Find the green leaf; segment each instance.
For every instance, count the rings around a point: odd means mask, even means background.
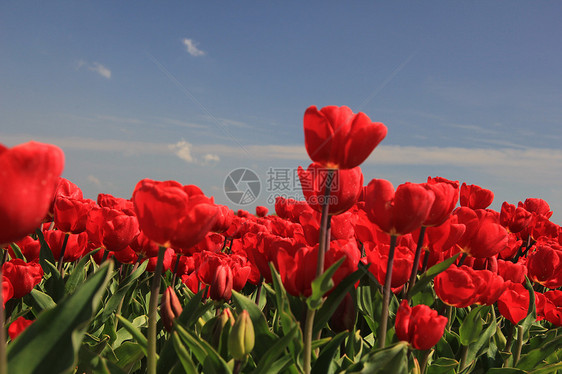
[[[485,373],[488,374],[526,374],[527,372],[523,370],[512,368],[491,368]]]
[[[134,340],[138,343],[142,350],[145,355],[147,354],[147,338],[129,321],[120,315],[116,315],[116,316],[119,321],[128,332],[132,335]]]
[[[290,332],[290,333],[284,336],[278,340],[275,344],[271,346],[268,350],[260,359],[256,369],[252,374],[273,374],[273,371],[271,369],[272,365],[277,361],[278,357],[284,354],[286,349],[296,335],[299,326],[294,326]]]
[[[87,254],[83,256],[73,269],[65,284],[65,294],[73,294],[75,290],[78,285],[84,282],[86,276],[85,272],[87,271],[86,265],[90,260],[92,255],[98,252],[102,248],[98,248],[91,251]]]
[[[125,295],[129,290],[135,283],[138,278],[143,274],[148,264],[148,261],[145,261],[132,273],[122,281],[120,285],[118,290],[111,296],[105,305],[104,308],[101,319],[101,322],[105,322],[113,313],[115,311],[118,309]]]
[[[124,342],[118,347],[114,350],[115,360],[114,362],[118,367],[127,372],[130,372],[139,362],[145,355],[140,345],[136,343],[132,342]]]
[[[230,373],[231,371],[224,359],[217,353],[215,349],[204,340],[195,337],[179,325],[176,324],[174,327],[180,338],[189,348],[198,361],[203,365],[209,368],[209,371],[220,373]]]
[[[232,300],[233,302],[239,310],[247,310],[250,316],[254,328],[256,344],[254,348],[255,357],[261,357],[267,350],[277,340],[277,336],[270,331],[265,317],[254,301],[243,295],[233,290],[232,293]]]
[[[36,289],[32,289],[30,294],[35,304],[33,308],[35,314],[38,316],[39,312],[53,308],[57,305],[50,296]],[[39,310],[36,311],[36,306]]]
[[[529,331],[531,327],[536,320],[536,313],[535,296],[533,288],[531,283],[528,277],[526,275],[526,282],[525,287],[528,291],[530,296],[528,311],[527,316],[523,320],[519,322],[523,329],[523,336],[525,336]]]
[[[45,281],[44,286],[45,291],[50,295],[55,302],[58,302],[65,295],[64,290],[64,281],[61,275],[58,270],[53,263],[47,260],[43,263],[49,269],[48,273],[51,276]]]
[[[12,249],[14,253],[16,259],[21,259],[26,262],[27,262],[26,258],[25,257],[21,251],[20,247],[15,243],[11,243],[10,246]]]
[[[434,361],[433,361],[426,371],[427,374],[447,374],[454,373],[459,363],[457,360],[450,358],[445,357],[441,357]]]
[[[422,291],[426,285],[430,282],[440,273],[446,270],[453,263],[454,263],[460,254],[460,252],[453,256],[433,266],[420,276],[420,278],[415,284],[413,288],[409,291],[408,298],[410,299],[417,293]]]
[[[496,319],[491,317],[491,322],[481,335],[479,337],[477,341],[470,344],[467,355],[466,366],[469,366],[472,361],[473,361],[480,355],[487,350],[488,345],[490,342],[491,337],[495,334],[497,326]]]
[[[197,374],[197,368],[192,359],[189,353],[181,341],[180,337],[175,330],[172,334],[172,339],[174,347],[185,373],[190,374]]]
[[[544,343],[542,347],[532,350],[521,357],[516,366],[517,368],[525,370],[531,370],[535,368],[545,360],[549,356],[555,352],[561,349],[562,345],[562,335]]]
[[[362,268],[349,275],[338,284],[334,290],[327,298],[317,313],[314,322],[313,333],[316,333],[322,329],[327,323],[347,293],[354,288],[355,283],[365,274],[367,268]]]
[[[49,246],[45,240],[42,230],[38,228],[35,232],[36,232],[39,241],[41,245],[40,250],[40,264],[45,274],[50,274],[50,270],[51,268],[46,265],[45,261],[49,261],[52,264],[56,263],[56,261]]]
[[[59,373],[71,370],[75,365],[77,355],[87,327],[97,309],[113,269],[113,262],[103,266],[85,283],[79,288],[79,292],[64,299],[54,308],[46,311],[39,316],[35,322],[31,325],[7,347],[8,368],[9,372],[21,374],[34,373]]]
[[[408,360],[407,358],[408,346],[406,342],[399,342],[399,343],[380,349],[371,352],[366,358],[351,366],[346,371],[346,373],[379,374],[386,374],[390,373],[395,374],[408,374]]]
[[[331,341],[324,347],[321,352],[313,366],[311,372],[313,374],[325,374],[330,372],[330,367],[332,364],[336,353],[341,344],[348,334],[346,331],[340,333],[333,337]]]
[[[333,288],[334,284],[332,280],[333,275],[339,267],[344,261],[346,257],[341,257],[337,262],[332,265],[322,274],[316,278],[312,281],[311,286],[312,293],[306,300],[309,309],[315,310],[320,308],[322,304],[322,300],[325,294]]]
[[[559,370],[562,370],[562,362],[556,362],[556,363],[540,367],[532,371],[528,372],[530,374],[547,374],[558,373]]]
[[[483,326],[483,322],[480,314],[482,310],[483,306],[479,306],[473,309],[472,309],[468,316],[464,320],[459,330],[460,340],[461,344],[467,346],[472,343],[477,341],[480,336]]]

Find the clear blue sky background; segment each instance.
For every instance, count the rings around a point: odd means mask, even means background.
[[[251,210],[274,194],[299,195],[296,191],[268,191],[267,171],[308,165],[309,160],[304,149],[302,118],[307,106],[346,105],[388,125],[389,134],[362,167],[366,183],[373,178],[385,178],[397,185],[406,181],[423,182],[429,176],[441,176],[491,189],[497,194],[493,207],[498,210],[504,200],[514,203],[531,196],[546,199],[555,212],[553,221],[562,222],[562,41],[562,2],[533,1],[453,2],[327,1],[305,2],[163,2],[63,1],[59,2],[1,2],[0,7],[0,142],[10,146],[32,139],[61,145],[67,157],[64,176],[77,183],[91,199],[101,192],[129,198],[139,179],[177,180],[185,184],[196,184],[220,203]],[[255,204],[240,207],[230,203],[222,190],[227,173],[241,166],[253,169],[262,180],[262,192]]]

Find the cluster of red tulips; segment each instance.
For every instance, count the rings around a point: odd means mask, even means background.
[[[301,321],[303,352],[298,367],[308,374],[318,357],[312,342],[359,326],[364,309],[358,306],[357,288],[367,281],[380,294],[376,324],[371,324],[373,348],[388,349],[387,338],[407,342],[410,348],[428,353],[419,357],[424,372],[430,350],[444,337],[455,319],[480,306],[492,306],[515,327],[531,314],[553,326],[562,326],[562,228],[548,219],[553,215],[546,201],[534,197],[514,205],[504,201],[500,213],[488,208],[494,199],[493,191],[440,177],[429,177],[426,183],[404,183],[395,188],[385,179],[372,179],[365,187],[360,165],[386,136],[387,128],[381,123],[374,123],[363,113],[354,114],[349,108],[331,106],[320,109],[309,107],[304,116],[305,146],[313,164],[298,170],[305,201],[277,198],[274,216],[264,207],[257,207],[255,214],[218,205],[196,186],[170,181],[140,180],[128,200],[101,193],[95,201],[84,198],[79,187],[61,176],[65,157],[57,146],[31,142],[8,149],[0,145],[0,243],[4,247],[2,305],[25,296],[44,280],[44,269],[40,263],[42,243],[48,245],[61,276],[86,255],[99,264],[111,260],[122,266],[138,266],[147,260],[146,271],[155,273],[151,295],[158,306],[161,273],[174,275],[160,302],[161,319],[170,333],[186,301],[178,302],[176,278],[195,294],[200,293],[226,308],[235,293],[253,292],[258,304],[263,283],[273,285],[277,275],[290,298],[314,301],[296,318]],[[367,276],[343,292],[322,335],[313,336],[315,314],[337,286],[362,269]],[[32,323],[26,314],[5,316],[11,340]],[[332,281],[319,297],[313,282],[328,273]],[[147,371],[154,372],[156,363],[149,346]],[[417,297],[424,289],[437,296],[428,300]],[[470,364],[458,356],[459,370],[466,370]],[[157,333],[148,328],[148,341]],[[440,268],[431,275],[427,270]]]

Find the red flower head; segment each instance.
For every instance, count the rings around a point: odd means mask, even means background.
[[[207,198],[198,187],[190,185],[184,186],[174,181],[157,182],[149,179],[145,179],[138,182],[132,197],[138,219],[140,228],[146,236],[160,245],[184,248],[188,248],[193,246],[203,239],[213,226],[216,220],[216,209],[212,198]]]
[[[447,181],[441,178],[437,179],[428,178],[428,182],[423,185],[434,193],[435,199],[432,205],[428,216],[421,225],[428,227],[438,226],[445,222],[457,204],[459,196],[458,182]]]
[[[65,262],[73,262],[81,258],[87,249],[88,247],[88,235],[84,232],[80,234],[71,234],[69,235],[65,249],[63,260]],[[59,230],[49,230],[44,232],[45,240],[49,246],[54,257],[57,261],[59,260],[66,233]]]
[[[517,324],[527,316],[530,298],[529,291],[521,284],[512,283],[508,282],[507,290],[500,296],[497,302],[499,312],[514,324]]]
[[[475,303],[478,297],[479,283],[472,277],[472,273],[467,266],[462,266],[459,268],[455,265],[451,265],[448,269],[436,276],[434,282],[434,288],[437,295],[444,303],[459,308],[463,308]]]
[[[6,302],[12,298],[14,293],[13,287],[10,281],[5,277],[3,277],[2,282],[2,297],[4,307],[6,303]]]
[[[257,206],[256,209],[256,216],[260,217],[264,217],[266,216],[268,212],[268,208],[263,206]]]
[[[30,325],[35,321],[33,320],[28,320],[26,319],[22,316],[21,316],[11,323],[8,329],[8,333],[12,341],[20,334]]]
[[[122,211],[129,215],[135,215],[134,205],[132,201],[126,199],[115,197],[109,194],[98,194],[97,202],[100,207],[104,207]]]
[[[497,215],[491,212],[481,209],[476,210],[466,207],[459,207],[454,213],[458,218],[458,222],[466,226],[466,230],[458,244],[462,251],[474,257],[484,258],[493,256],[505,249],[508,244],[508,237],[507,232],[504,227],[500,225]]]
[[[55,201],[54,214],[55,227],[61,231],[76,234],[78,234],[85,231],[89,213],[93,208],[97,207],[96,203],[92,200],[88,199],[82,199],[68,198],[60,195]]]
[[[392,184],[388,181],[381,179],[374,179],[367,185],[365,200],[365,209],[369,219],[379,227],[384,232],[390,235],[403,235],[411,232],[420,227],[422,223],[426,220],[435,199],[435,194],[420,184],[406,183],[398,186],[395,193]]]
[[[562,251],[558,250],[546,245],[540,245],[528,255],[527,262],[527,266],[529,277],[533,281],[552,289],[558,288],[562,286]]]
[[[422,350],[427,350],[437,344],[443,335],[448,320],[446,317],[438,315],[437,311],[433,310],[429,307],[423,304],[414,306],[412,309],[406,300],[402,300],[396,315],[395,330],[396,328],[396,335],[400,340],[409,342],[415,349]]]
[[[21,239],[39,227],[42,220],[46,217],[53,200],[59,177],[63,171],[64,161],[64,155],[61,149],[53,145],[38,143],[32,141],[9,149],[0,144],[0,196],[0,245]]]
[[[319,163],[313,163],[305,170],[299,166],[298,173],[304,196],[308,204],[316,211],[321,212],[324,203],[329,204],[329,214],[336,215],[344,212],[351,208],[356,202],[362,190],[363,182],[363,174],[358,166],[352,169],[334,170],[333,175],[330,193],[325,203],[326,198],[325,194],[328,169],[324,168]]]
[[[460,205],[463,207],[468,207],[472,209],[484,209],[488,207],[492,202],[494,198],[493,192],[476,185],[467,185],[466,183],[462,183],[460,191]]]
[[[522,206],[516,207],[514,205],[504,202],[502,205],[500,215],[500,224],[508,229],[512,233],[517,233],[521,231],[527,227],[531,222],[532,217],[532,213],[528,212],[525,208],[521,207]]]
[[[549,204],[544,200],[537,198],[527,198],[524,203],[519,201],[518,206],[523,208],[528,211],[535,214],[543,216],[546,218],[550,218],[553,213],[550,209]]]
[[[364,113],[354,114],[349,107],[328,106],[318,110],[316,106],[311,106],[306,111],[304,117],[304,125],[305,147],[312,161],[316,162],[327,168],[340,169],[351,169],[360,165],[370,154],[379,143],[383,140],[387,133],[385,124],[372,122]]]
[[[222,233],[228,231],[231,226],[233,222],[234,218],[234,213],[229,207],[222,205],[216,205],[217,211],[217,218],[215,223],[210,231],[218,233]]]
[[[30,293],[35,286],[40,283],[43,277],[43,271],[39,263],[34,262],[30,263],[27,263],[20,259],[16,259],[6,262],[2,267],[2,274],[11,282],[13,289],[13,298],[20,298]]]
[[[39,259],[40,255],[40,249],[41,245],[38,239],[34,239],[29,236],[27,236],[17,242],[16,243],[25,257],[28,262],[31,262]],[[8,248],[11,258],[16,258],[10,246]]]
[[[55,202],[58,197],[66,197],[76,199],[83,199],[83,194],[80,188],[72,182],[64,178],[59,177],[57,187],[55,191],[54,198],[51,204],[49,211],[48,221],[52,221],[54,214],[54,206]]]
[[[111,251],[119,251],[128,247],[135,237],[139,235],[139,225],[138,220],[134,213],[129,210],[129,214],[123,211],[105,207],[92,209],[89,213],[86,228],[90,241]]]

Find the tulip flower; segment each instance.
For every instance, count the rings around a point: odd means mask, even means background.
[[[88,239],[87,233],[83,232],[79,234],[69,234],[66,243],[63,256],[63,262],[73,262],[81,258],[87,249]],[[66,234],[59,230],[48,230],[44,232],[44,237],[54,257],[58,261],[60,258]]]
[[[6,303],[6,302],[12,298],[14,293],[14,290],[10,280],[3,276],[2,281],[2,299],[4,307]]]
[[[322,208],[326,203],[328,206],[328,213],[332,215],[340,214],[351,208],[357,201],[362,190],[363,182],[363,175],[359,167],[348,169],[341,169],[332,171],[333,175],[329,193],[330,194],[326,195],[326,187],[329,170],[317,163],[313,163],[305,170],[299,166],[298,173],[304,196],[306,201],[312,208],[318,212],[322,212]]]
[[[174,290],[171,286],[168,286],[164,293],[162,297],[161,304],[160,313],[163,323],[165,330],[171,333],[173,325],[173,321],[181,314],[183,309],[176,294]]]
[[[8,333],[12,342],[19,335],[30,325],[35,321],[33,320],[28,320],[26,319],[22,316],[21,316],[11,323],[8,329]]]
[[[473,209],[484,209],[488,207],[492,202],[494,198],[493,192],[476,185],[468,185],[465,183],[463,183],[460,190],[460,205],[463,207],[467,207]]]
[[[217,210],[212,199],[206,197],[198,187],[190,185],[184,186],[174,181],[157,182],[149,179],[145,179],[138,182],[132,197],[138,219],[140,228],[146,236],[160,245],[170,247],[189,248],[200,242],[212,228],[216,220],[215,214]]]
[[[85,231],[89,212],[98,205],[93,200],[87,199],[81,199],[69,198],[61,196],[56,199],[54,207],[54,215],[55,227],[59,230],[68,233],[78,234]]]
[[[250,354],[254,347],[255,343],[255,335],[252,321],[247,310],[242,310],[231,329],[228,339],[228,351],[233,358],[237,360],[243,360]]]
[[[421,226],[428,216],[435,198],[435,194],[430,190],[419,184],[407,183],[401,185],[395,190],[390,182],[382,179],[373,179],[368,185],[365,192],[365,210],[370,220],[374,223],[384,232],[390,235],[403,235],[411,232]]]
[[[3,276],[9,280],[13,288],[13,298],[20,298],[30,293],[35,286],[40,283],[43,277],[43,270],[39,264],[34,262],[27,263],[20,259],[13,259],[3,264],[2,269]]]
[[[396,335],[400,340],[408,342],[416,349],[421,350],[425,350],[429,349],[439,342],[443,334],[448,321],[446,317],[438,315],[437,311],[433,310],[429,307],[423,304],[414,306],[412,309],[406,300],[402,300],[397,312],[395,325]]]
[[[351,169],[360,165],[370,154],[379,143],[383,140],[387,133],[387,127],[381,123],[371,122],[368,116],[363,113],[354,114],[349,107],[328,106],[318,110],[316,106],[311,106],[306,111],[304,117],[304,127],[305,147],[312,161],[319,163],[323,167],[333,169]]]
[[[39,227],[42,220],[46,217],[53,200],[58,181],[64,167],[64,155],[61,149],[53,145],[39,143],[32,141],[9,149],[0,144],[0,247],[5,243],[13,242],[21,239]]]
[[[514,205],[504,202],[502,205],[500,215],[500,224],[506,228],[512,233],[518,233],[527,227],[531,222],[532,217],[532,213],[528,211],[524,208],[520,206],[518,208]]]

